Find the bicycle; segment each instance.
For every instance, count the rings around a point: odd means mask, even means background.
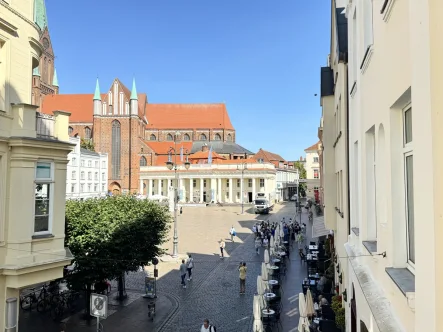
[[[54,295],[53,300],[53,304],[50,313],[51,317],[56,321],[61,319],[62,318],[65,311],[65,306],[67,306],[68,298],[69,295],[68,292],[64,292],[57,295]]]
[[[36,294],[36,288],[30,288],[31,292],[26,295],[20,297],[20,307],[24,310],[31,310],[33,305],[33,304],[37,304],[37,308],[38,306],[38,302],[42,299],[47,296],[47,287],[44,283],[40,290],[40,292],[38,296]]]

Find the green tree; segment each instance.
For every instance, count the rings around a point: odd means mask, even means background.
[[[90,139],[84,139],[82,138],[80,142],[80,147],[84,149],[90,150],[91,151],[95,151],[95,147],[93,141]]]
[[[294,166],[298,169],[299,173],[299,178],[302,179],[306,179],[307,177],[307,173],[303,163],[299,161],[294,162]],[[300,181],[299,186],[299,192],[302,197],[306,197],[306,193],[307,185],[306,183],[301,183]]]
[[[163,253],[160,246],[166,241],[171,221],[171,216],[165,208],[152,201],[138,199],[132,195],[122,195],[82,200],[68,200],[66,204],[66,244],[74,256],[75,267],[73,272],[68,279],[69,284],[76,289],[85,289],[90,292],[91,285],[102,282],[107,279],[119,279],[120,299],[123,295],[122,284],[122,277],[125,272],[135,271],[151,262],[153,258]],[[87,294],[86,302],[89,300],[89,294]]]

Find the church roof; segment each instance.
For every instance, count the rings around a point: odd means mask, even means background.
[[[34,21],[39,27],[42,31],[46,28],[48,24],[46,11],[45,0],[35,0],[34,5]]]
[[[252,152],[237,144],[233,142],[213,141],[195,141],[193,143],[191,153],[194,153],[202,150],[202,145],[206,144],[210,147],[212,146],[213,151],[219,154],[242,154],[253,155]]]

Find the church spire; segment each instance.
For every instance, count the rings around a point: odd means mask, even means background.
[[[96,81],[96,86],[93,100],[100,100],[101,102],[101,97],[99,83],[98,77]]]
[[[45,0],[35,0],[34,3],[34,21],[39,27],[42,31],[48,26],[47,15],[46,11]]]
[[[59,87],[58,80],[57,71],[56,73],[56,68],[54,68],[54,72],[52,85],[56,87]]]
[[[130,100],[138,100],[137,92],[136,87],[135,78],[133,78],[132,90],[131,93]]]

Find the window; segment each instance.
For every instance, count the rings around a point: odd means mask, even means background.
[[[88,192],[91,192],[91,184],[88,184]]]
[[[88,167],[92,167],[92,161],[90,160],[88,160]]]
[[[314,179],[319,179],[319,170],[318,169],[314,169]]]
[[[226,187],[230,188],[229,187],[229,179],[227,179],[226,182]]]
[[[88,172],[88,180],[92,180],[92,172]]]
[[[239,179],[237,179],[237,188],[240,188],[241,186],[241,180]]]
[[[94,186],[94,192],[97,192],[98,190],[98,186],[96,183]]]
[[[319,161],[319,157],[313,157],[313,161],[314,163],[318,163]]]
[[[71,174],[71,178],[72,180],[76,180],[76,171],[72,171]]]
[[[196,179],[193,179],[193,188],[196,188],[197,183],[196,185]]]
[[[190,135],[188,134],[184,134],[183,139],[185,141],[190,141]]]
[[[99,173],[97,172],[95,172],[94,176],[94,180],[97,181],[99,180]]]
[[[73,158],[72,158],[71,162],[72,166],[77,166],[77,161],[75,157]]]
[[[147,166],[147,161],[145,157],[143,155],[140,159],[140,166]]]
[[[407,239],[407,249],[408,261],[413,267],[415,263],[415,233],[414,210],[414,201],[413,194],[414,196],[413,179],[413,149],[412,144],[413,140],[412,133],[412,107],[407,107],[403,112],[403,138],[404,146],[403,144],[404,161],[405,183],[406,219]]]
[[[73,131],[73,127],[69,126],[68,129],[68,135],[72,135]]]
[[[252,179],[248,179],[248,187],[251,188],[252,186]]]
[[[157,140],[156,139],[156,136],[153,134],[150,135],[150,140],[153,141]]]
[[[102,190],[100,191],[104,192],[105,190],[105,185],[102,185]]]
[[[74,193],[75,191],[75,184],[71,184],[71,193]]]
[[[263,158],[259,158],[258,161],[258,163],[263,163],[264,161],[264,159]]]
[[[102,168],[105,168],[106,166],[106,165],[105,161],[102,161]]]
[[[260,188],[264,188],[264,183],[265,183],[264,179],[260,179],[259,184]]]
[[[95,161],[95,168],[98,168],[99,166],[99,162],[97,161]]]
[[[112,172],[112,178],[115,179],[119,179],[120,177],[121,152],[121,127],[120,122],[116,121],[115,119],[112,123],[112,145],[111,150],[112,150],[111,154]]]
[[[52,195],[54,182],[53,166],[51,162],[37,162],[35,178],[35,210],[34,233],[48,233],[51,231],[52,217],[52,205],[53,199]]]
[[[217,134],[214,135],[214,140],[218,140],[217,141],[221,140],[221,135],[217,133]]]
[[[238,192],[236,193],[237,199],[240,199],[240,192]]]
[[[233,135],[229,134],[227,136],[227,141],[230,142],[232,141],[232,136]]]
[[[84,191],[84,184],[80,184],[80,192],[83,193]]]
[[[80,160],[82,161],[79,163],[81,163],[81,167],[84,167],[85,163],[84,160]]]
[[[202,141],[206,141],[207,140],[207,136],[205,134],[201,134],[200,136],[200,140]]]
[[[91,139],[91,129],[89,127],[85,127],[85,139],[89,139],[87,140]]]
[[[207,183],[206,179],[205,178],[203,181],[203,187],[205,187],[206,189]]]
[[[83,170],[81,173],[81,177],[80,178],[81,180],[85,180],[85,173]]]
[[[105,173],[102,173],[102,181],[105,181],[106,180],[105,175]]]
[[[173,140],[173,135],[171,134],[167,134],[167,136],[166,140],[169,141],[173,141],[174,139]]]

